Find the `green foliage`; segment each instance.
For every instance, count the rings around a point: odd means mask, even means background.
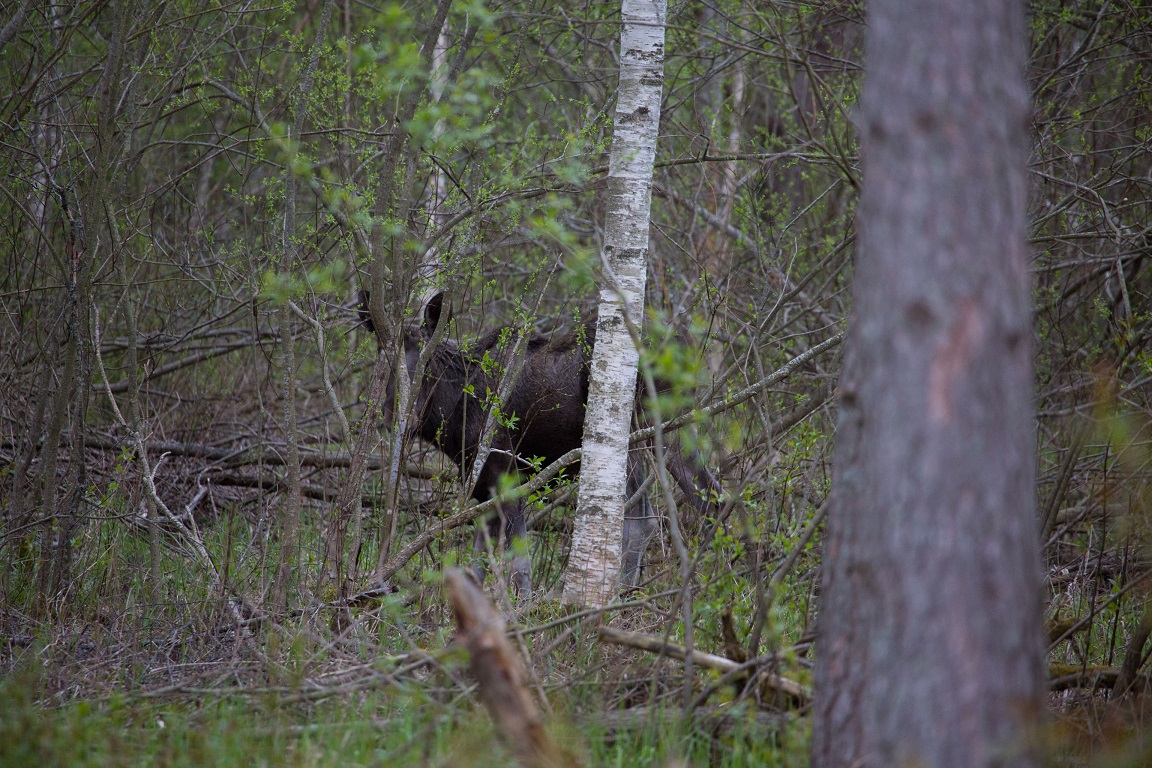
[[[305,296],[336,293],[342,290],[345,279],[346,265],[342,262],[336,261],[307,271],[300,279],[271,270],[265,272],[261,281],[261,298],[276,304]]]

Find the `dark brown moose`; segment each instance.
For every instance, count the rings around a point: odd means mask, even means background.
[[[477,501],[486,501],[495,493],[501,475],[520,475],[531,470],[529,459],[550,463],[581,444],[589,381],[588,365],[595,334],[595,324],[589,322],[568,333],[550,336],[534,335],[527,340],[523,363],[503,410],[508,417],[494,427],[489,454],[471,494]],[[465,483],[471,474],[487,419],[486,394],[497,392],[516,331],[500,327],[466,347],[446,340],[428,353],[408,432],[432,442],[457,464]],[[646,491],[642,458],[635,447],[630,454],[627,493],[630,502],[623,527],[622,588],[638,584],[643,555],[658,524]],[[422,348],[431,338],[441,320],[444,294],[435,295],[425,307],[421,327],[405,331],[404,340],[407,369],[413,378]],[[670,469],[689,498],[703,499],[702,494],[719,490],[714,478],[702,467],[693,471],[679,452],[670,452]],[[522,502],[515,500],[502,509],[505,547],[527,534],[527,516]],[[511,560],[512,584],[521,596],[531,591],[530,562],[524,555]],[[492,541],[498,541],[502,517],[494,516],[487,525]],[[372,330],[365,296],[360,308],[363,321]],[[389,382],[387,402],[393,401],[395,381]],[[483,547],[483,531],[477,531],[477,546]]]

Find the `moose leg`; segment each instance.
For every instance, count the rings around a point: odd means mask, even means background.
[[[693,450],[685,454],[679,446],[673,443],[668,446],[667,457],[667,467],[689,501],[694,502],[696,515],[690,522],[695,526],[703,524],[710,515],[714,515],[716,511],[715,500],[719,498],[722,489],[719,483],[707,466],[699,451]]]
[[[480,554],[486,551],[486,538],[492,542],[497,552],[514,550],[517,540],[527,541],[527,517],[520,504],[514,504],[512,509],[504,511],[502,515],[494,515],[484,522],[484,528],[477,526],[473,548]],[[525,555],[517,555],[510,560],[511,582],[517,594],[527,596],[531,591],[531,569],[530,558]],[[482,560],[478,560],[474,567],[474,574],[477,580],[482,583],[488,573]],[[502,529],[504,534],[503,540],[501,536]]]
[[[521,503],[517,501],[507,510],[504,525],[506,538],[505,546],[508,551],[515,552],[515,547],[519,544],[527,552],[528,543],[527,538],[527,515]],[[511,560],[511,576],[513,587],[517,594],[527,597],[532,591],[531,560],[527,554],[513,556]]]
[[[499,514],[488,517],[481,521],[477,521],[475,531],[473,548],[477,558],[472,568],[473,574],[477,582],[482,585],[488,574],[488,569],[485,559],[490,541],[494,551],[499,552],[501,544],[501,531],[504,524]],[[482,502],[487,499],[477,499]]]
[[[641,491],[646,476],[640,456],[631,452],[628,459],[628,477],[626,487],[626,496],[629,501],[638,495],[635,501],[626,507],[622,538],[621,591],[636,587],[639,582],[643,559],[650,540],[657,526],[656,515],[646,491]]]
[[[517,501],[500,508],[500,513],[487,520],[487,534],[498,552],[508,551],[513,552],[518,540],[523,540],[526,548],[527,530],[527,516],[521,502]],[[494,453],[484,465],[473,494],[478,501],[487,501],[495,491],[499,477],[511,469],[510,462],[501,461],[499,457],[508,456],[510,452]],[[525,597],[530,594],[532,586],[530,558],[526,555],[513,556],[510,562],[510,580],[516,593]],[[478,527],[474,547],[479,553],[486,549],[483,529]],[[485,575],[483,565],[476,565],[477,578],[482,582]],[[499,536],[503,529],[504,537]]]

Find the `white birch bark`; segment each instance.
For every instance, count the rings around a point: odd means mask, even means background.
[[[601,607],[612,600],[618,589],[627,469],[628,440],[635,394],[639,351],[624,318],[638,330],[642,321],[648,247],[652,176],[661,107],[666,0],[622,0],[620,77],[610,161],[604,243],[601,258],[603,264],[597,334],[592,357],[575,528],[563,594],[565,603]]]

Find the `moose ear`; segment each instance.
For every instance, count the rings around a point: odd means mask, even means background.
[[[438,292],[429,300],[425,307],[424,314],[424,327],[429,335],[433,334],[438,326],[440,321],[443,307],[444,297],[444,292]]]

